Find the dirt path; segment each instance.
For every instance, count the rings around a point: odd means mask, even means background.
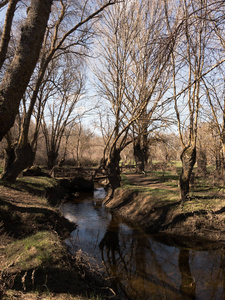
[[[142,174],[127,174],[125,175],[130,183],[131,184],[140,186],[149,187],[153,189],[163,189],[174,190],[174,191],[178,188],[176,187],[169,186],[157,180],[151,179],[151,178],[146,176]]]

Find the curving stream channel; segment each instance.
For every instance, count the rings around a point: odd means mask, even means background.
[[[75,203],[66,203],[61,206],[61,210],[66,218],[77,224],[76,230],[72,232],[70,237],[65,241],[72,251],[79,250],[86,255],[92,265],[94,265],[103,273],[106,278],[113,278],[113,288],[121,294],[121,299],[135,299],[139,300],[156,299],[200,299],[204,300],[211,299],[225,299],[225,251],[212,250],[206,251],[199,251],[192,249],[187,249],[170,246],[154,240],[152,236],[145,233],[141,229],[129,226],[119,218],[111,213],[102,204],[102,200],[105,196],[105,189],[99,188],[94,193],[93,197],[88,196],[79,198]]]

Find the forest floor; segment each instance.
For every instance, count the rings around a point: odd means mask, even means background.
[[[28,177],[26,178],[19,178],[15,184],[9,184],[0,182],[0,299],[54,299],[67,300],[71,299],[75,300],[90,299],[115,299],[113,292],[109,286],[109,282],[101,276],[98,270],[94,269],[87,260],[84,254],[80,251],[73,255],[69,254],[63,241],[76,226],[75,224],[71,223],[61,216],[59,210],[51,205],[46,197],[45,190],[52,187],[54,189],[58,182],[51,178],[37,177]]]
[[[123,183],[122,187],[116,190],[113,199],[104,201],[106,206],[117,213],[128,221],[139,225],[149,232],[155,235],[165,241],[167,240],[180,246],[203,248],[218,248],[225,247],[225,198],[224,185],[212,185],[212,181],[209,177],[206,181],[201,178],[196,178],[195,183],[191,188],[190,193],[190,197],[182,204],[180,200],[177,176],[168,175],[161,177],[152,176],[151,174],[123,174]]]
[[[79,251],[73,255],[69,254],[63,241],[76,226],[62,217],[57,206],[63,195],[57,190],[58,182],[54,178],[36,177],[20,177],[15,184],[0,183],[0,299],[71,299],[75,300],[82,299],[118,299],[110,286],[110,282],[106,279],[86,260],[85,255]],[[199,177],[191,188],[190,198],[182,204],[179,199],[179,189],[177,185],[177,174],[155,172],[144,174],[122,174],[122,187],[116,190],[114,199],[105,202],[107,206],[129,221],[138,224],[164,242],[177,244],[184,247],[211,248],[225,247],[225,201],[224,184],[213,186],[210,177],[206,180]],[[50,189],[52,193],[45,193]]]

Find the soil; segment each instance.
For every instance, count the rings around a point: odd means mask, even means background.
[[[0,299],[90,299],[91,297],[101,299],[117,299],[110,287],[110,283],[101,276],[98,271],[93,269],[89,262],[85,260],[85,256],[80,251],[78,256],[69,254],[63,241],[76,226],[68,221],[62,216],[57,208],[50,204],[53,202],[48,193],[48,199],[44,196],[47,194],[42,191],[38,190],[38,183],[36,178],[32,184],[20,183],[13,185],[8,185],[0,182]]]
[[[180,246],[200,248],[225,248],[225,232],[224,228],[225,222],[225,206],[224,195],[220,198],[212,199],[211,195],[201,199],[190,198],[184,203],[180,202],[179,196],[175,197],[169,196],[179,189],[176,187],[169,186],[164,183],[154,180],[141,174],[126,174],[126,178],[130,185],[127,187],[121,187],[115,191],[113,199],[106,199],[105,204],[110,209],[118,214],[129,222],[138,224],[148,232],[167,243],[172,243]],[[159,192],[151,195],[150,191],[156,190]],[[160,191],[165,192],[160,197]],[[139,189],[136,189],[137,185]]]

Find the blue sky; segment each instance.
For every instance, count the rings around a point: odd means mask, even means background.
[[[7,6],[6,6],[1,9],[0,10],[0,22],[2,26],[2,22],[4,21],[5,12],[7,8]]]

